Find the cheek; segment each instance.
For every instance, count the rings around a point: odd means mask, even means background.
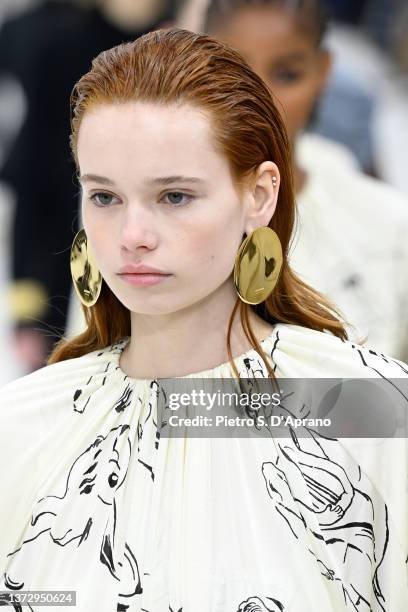
[[[283,117],[289,134],[293,136],[306,125],[308,121],[316,100],[316,91],[312,84],[308,82],[304,82],[285,89],[286,90],[276,94],[284,109]]]
[[[234,263],[235,256],[239,247],[241,235],[239,227],[234,227],[234,220],[231,218],[230,222],[226,221],[217,225],[205,223],[202,223],[199,230],[193,229],[185,234],[184,239],[178,242],[179,248],[179,261],[185,261],[186,270],[191,271],[191,276],[196,276],[199,268],[202,274],[210,273],[216,277],[226,277],[232,270]]]
[[[87,204],[83,204],[81,213],[82,215],[82,223],[89,240],[94,242],[94,238],[97,233],[95,230],[95,218],[93,212]]]
[[[88,238],[88,242],[93,253],[97,264],[103,273],[106,268],[106,264],[109,259],[111,259],[111,247],[113,243],[112,236],[112,224],[103,220],[103,218],[99,218],[90,211],[86,209],[83,209],[82,220],[84,228]]]

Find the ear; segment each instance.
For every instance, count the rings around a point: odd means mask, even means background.
[[[254,229],[268,225],[275,211],[277,203],[280,181],[280,174],[277,165],[269,160],[261,164],[256,171],[250,186],[247,191],[244,199],[246,208],[245,232],[248,236]]]
[[[320,95],[327,85],[332,70],[333,62],[333,58],[331,52],[325,49],[318,50],[319,55],[318,60],[318,80],[317,93]]]

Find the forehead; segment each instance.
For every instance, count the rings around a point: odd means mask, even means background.
[[[206,163],[222,162],[222,157],[216,149],[214,131],[209,117],[205,112],[190,105],[164,105],[136,102],[113,104],[100,104],[86,111],[81,122],[78,135],[78,160],[81,167],[98,163],[110,168],[120,165],[132,165],[134,172],[138,169],[148,171],[151,165],[171,166],[173,172],[179,165],[184,174],[189,167],[197,168],[205,158]]]
[[[94,142],[103,142],[108,143],[112,146],[124,146],[140,151],[140,146],[147,147],[164,147],[168,144],[174,145],[178,141],[180,146],[188,144],[211,144],[212,138],[212,129],[209,118],[200,110],[188,105],[163,105],[140,102],[126,102],[114,104],[105,103],[97,105],[86,111],[80,125],[78,139],[78,148],[84,148]]]
[[[247,49],[259,55],[267,54],[283,57],[296,51],[306,52],[314,47],[313,37],[301,27],[300,20],[288,10],[282,7],[263,5],[242,6],[238,11],[227,20],[221,22],[216,34],[243,52]]]

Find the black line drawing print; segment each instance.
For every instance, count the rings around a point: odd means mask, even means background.
[[[408,370],[403,363],[399,363],[398,361],[387,356],[372,349],[352,344],[352,348],[356,351],[363,365],[364,366],[374,371],[382,378],[387,379],[382,372],[377,369],[385,364],[395,367],[405,374],[408,374]]]
[[[20,546],[7,555],[11,560],[4,577],[6,587],[17,591],[23,589],[25,584],[30,584],[31,578],[26,568],[31,567],[35,552],[36,543],[41,539],[40,547],[44,552],[44,538],[62,550],[66,550],[67,555],[76,553],[77,548],[84,544],[90,535],[100,542],[99,561],[117,582],[120,596],[127,597],[142,593],[142,588],[137,558],[126,541],[124,545],[124,550],[120,550],[115,539],[117,520],[116,496],[118,491],[125,481],[131,456],[130,427],[125,424],[112,428],[105,436],[99,435],[74,461],[66,478],[65,489],[61,495],[47,495],[39,500],[34,507],[30,523]],[[75,523],[65,517],[67,509],[70,513],[70,517],[75,517]]]
[[[155,475],[153,465],[142,460],[139,455],[140,449],[140,444],[142,440],[145,427],[147,423],[151,421],[154,429],[155,441],[154,448],[158,451],[160,439],[160,431],[157,425],[157,423],[154,417],[154,406],[156,405],[161,394],[165,396],[165,392],[156,379],[155,379],[150,382],[149,389],[149,396],[147,413],[142,422],[139,420],[137,431],[138,447],[138,462],[149,472],[151,480],[154,481]],[[141,398],[139,398],[139,402],[141,403]]]
[[[273,371],[276,372],[277,366],[276,366],[274,354],[278,348],[278,345],[280,341],[280,336],[279,331],[276,331],[276,336],[274,344],[271,351],[270,356],[273,366]]]
[[[122,394],[115,404],[114,403],[113,409],[117,412],[123,412],[124,410],[130,406],[132,400],[133,390],[133,389],[130,383],[128,383]]]
[[[29,603],[24,604],[28,607],[23,609],[23,606],[19,602],[12,599],[12,593],[3,593],[0,597],[0,607],[6,606],[13,607],[15,612],[25,612],[27,608],[31,612],[35,612]],[[12,590],[16,589],[16,585],[11,582],[9,582],[5,578],[4,588]]]
[[[84,384],[76,389],[73,396],[73,404],[74,412],[83,413],[88,406],[96,390],[95,388],[91,388],[91,383],[99,382],[99,388],[104,386],[108,377],[111,373],[120,368],[115,363],[114,359],[110,359],[103,368],[103,361],[101,364],[101,368],[92,375],[88,379]],[[114,405],[114,409],[118,412],[124,411],[131,403],[133,389],[131,383],[125,374],[123,380],[127,385],[122,395]],[[97,357],[102,357],[106,355],[120,355],[127,343],[126,338],[116,343],[97,353]]]
[[[76,389],[73,396],[73,403],[74,411],[82,414],[88,406],[92,398],[95,389],[91,390],[94,391],[87,393],[89,387],[95,378],[100,380],[100,387],[104,386],[106,381],[106,377],[112,369],[113,363],[109,360],[102,372],[98,372],[89,377],[83,386]]]
[[[99,387],[103,387],[106,381],[106,377],[112,370],[113,366],[113,362],[108,362],[103,372],[99,372],[90,377],[83,386],[76,389],[73,396],[73,403],[74,411],[82,414],[89,405],[96,390],[95,388],[91,388],[90,386],[94,379],[99,379]],[[113,408],[117,413],[122,412],[129,407],[132,401],[133,389],[131,382],[127,382],[127,385],[118,400],[114,404]],[[126,382],[126,377],[123,378],[124,382]]]
[[[283,604],[276,599],[270,597],[266,597],[267,601],[268,599],[267,605],[259,596],[253,596],[240,603],[238,608],[236,612],[282,612],[284,608]]]
[[[245,368],[246,374],[249,378],[250,377],[256,378],[260,372],[261,377],[264,377],[264,366],[260,360],[261,359],[256,359],[249,357],[245,357],[243,360]]]
[[[268,493],[277,511],[295,538],[300,539],[301,531],[308,530],[319,540],[323,540],[328,548],[328,556],[324,563],[309,549],[321,567],[322,573],[327,579],[340,581],[346,605],[351,604],[351,609],[367,612],[386,612],[385,601],[379,582],[378,572],[384,559],[389,539],[388,512],[386,504],[382,501],[376,505],[368,494],[351,481],[343,467],[327,455],[318,440],[321,436],[306,427],[310,434],[308,440],[297,437],[290,426],[291,441],[278,442],[279,456],[274,463],[269,461],[262,463],[262,472]],[[294,479],[295,472],[301,477],[305,487],[298,488]],[[332,561],[334,567],[328,567],[328,559]]]

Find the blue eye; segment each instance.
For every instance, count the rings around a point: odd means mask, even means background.
[[[106,207],[112,204],[111,200],[115,197],[107,193],[102,192],[98,192],[89,197],[96,205],[102,207]]]
[[[175,191],[165,193],[163,198],[167,198],[167,203],[174,207],[178,206],[182,206],[188,204],[194,197],[183,192]],[[114,205],[115,196],[105,192],[97,192],[90,196],[90,198],[96,206],[101,207],[108,207]]]
[[[163,196],[168,198],[170,204],[174,206],[179,206],[184,205],[191,201],[192,197],[192,196],[182,192],[176,191],[172,191],[174,192],[168,192]],[[187,202],[182,200],[184,199],[182,198],[187,198]]]

